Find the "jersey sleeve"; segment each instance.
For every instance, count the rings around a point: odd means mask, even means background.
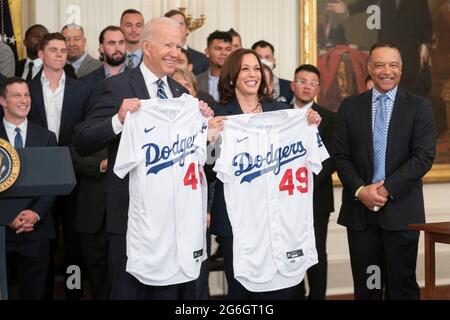
[[[321,139],[319,132],[316,126],[311,126],[311,130],[309,136],[308,142],[309,146],[308,159],[308,164],[311,169],[311,171],[317,175],[322,169],[322,162],[330,157],[326,149],[324,144]]]
[[[208,126],[208,122],[210,118],[206,118],[200,115],[199,116],[199,120],[197,125],[198,125],[199,130],[194,141],[194,145],[198,147],[196,151],[198,156],[199,162],[200,165],[204,165],[206,161],[207,153],[207,138]]]
[[[135,155],[135,150],[133,141],[132,130],[132,121],[130,112],[127,112],[121,137],[117,154],[114,168],[114,172],[119,178],[123,179],[137,164],[137,159]]]
[[[231,158],[233,151],[231,143],[230,145],[229,133],[224,129],[220,135],[216,143],[215,150],[216,159],[215,164],[213,169],[217,174],[217,178],[224,183],[230,183],[232,176],[232,162]]]

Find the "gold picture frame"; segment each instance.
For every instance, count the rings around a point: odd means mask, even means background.
[[[300,31],[299,33],[300,37],[299,41],[300,45],[300,63],[303,64],[307,63],[310,64],[317,65],[318,52],[317,33],[317,0],[299,0],[299,15]],[[423,179],[424,183],[446,183],[450,182],[450,164],[434,164],[431,170],[427,173]],[[341,185],[336,174],[333,176],[335,185]]]

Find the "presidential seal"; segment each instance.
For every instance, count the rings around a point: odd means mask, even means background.
[[[4,191],[11,187],[16,181],[19,176],[20,168],[20,160],[17,152],[9,142],[0,138],[0,192]]]

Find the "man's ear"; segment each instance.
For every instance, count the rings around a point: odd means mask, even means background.
[[[0,96],[0,106],[3,108],[7,107],[6,106],[6,99],[2,96]]]
[[[187,65],[187,69],[192,72],[193,70],[193,65],[194,64],[190,63]]]

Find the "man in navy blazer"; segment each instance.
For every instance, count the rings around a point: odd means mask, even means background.
[[[60,146],[70,146],[75,126],[85,119],[91,103],[91,90],[87,85],[80,81],[67,76],[64,67],[67,61],[67,49],[65,38],[59,33],[48,33],[42,40],[38,54],[43,62],[43,68],[30,83],[30,91],[33,103],[27,119],[55,133]],[[81,265],[78,235],[75,231],[75,217],[74,213],[76,188],[70,195],[58,197],[53,210],[53,215],[57,226],[61,223],[65,247],[64,266]],[[50,269],[48,297],[53,298],[53,269],[51,264]],[[71,299],[78,299],[81,295],[81,290],[66,290],[66,296]],[[56,252],[56,243],[52,243],[51,254]]]
[[[106,232],[106,198],[108,162],[107,148],[103,148],[92,155],[80,157],[76,152],[72,152],[75,170],[77,172],[78,186],[75,225],[76,230],[80,235],[81,254],[83,262],[82,269],[88,280],[92,297],[96,300],[106,300],[110,284],[107,276],[108,238]],[[102,66],[81,79],[93,90],[93,96],[97,97],[104,80],[128,70],[125,64],[125,57],[126,47],[124,34],[118,26],[107,26],[99,35],[99,49],[103,62]]]
[[[422,178],[431,168],[435,156],[436,134],[432,109],[429,100],[405,91],[398,86],[402,71],[402,62],[399,49],[394,43],[380,42],[371,47],[368,65],[368,71],[374,83],[374,88],[359,95],[348,98],[343,101],[337,114],[335,126],[334,149],[337,171],[343,186],[342,203],[338,223],[347,228],[350,255],[356,299],[411,299],[420,299],[420,291],[416,279],[416,266],[419,236],[419,231],[408,230],[408,225],[414,223],[424,223],[425,219]]]
[[[55,197],[51,196],[42,196],[30,199],[28,206],[18,214],[6,230],[7,265],[9,278],[15,277],[19,286],[19,299],[24,300],[45,299],[45,288],[49,257],[49,240],[55,237],[53,220],[50,213]],[[28,87],[26,82],[20,78],[14,77],[2,81],[0,87],[0,104],[5,113],[0,122],[0,138],[9,141],[15,148],[28,147],[47,147],[56,146],[56,138],[53,133],[27,120],[27,115],[30,109],[31,103]]]
[[[82,156],[86,156],[104,148],[108,147],[108,167],[113,169],[121,136],[124,119],[127,111],[136,112],[140,107],[140,99],[156,98],[157,90],[156,81],[161,80],[165,83],[166,93],[169,97],[178,97],[187,92],[185,88],[168,76],[173,73],[178,61],[182,42],[182,36],[178,24],[170,18],[160,17],[152,20],[144,26],[142,37],[143,62],[137,68],[105,80],[99,96],[87,120],[82,124],[77,132],[76,143],[77,152]],[[128,187],[128,177],[120,179],[114,174],[112,170],[108,170],[107,203],[106,230],[109,236],[109,262],[108,266],[112,281],[110,299],[177,299],[177,285],[157,287],[144,285],[131,275],[126,272],[126,238],[129,200]],[[206,114],[210,114],[203,105],[200,109]]]

